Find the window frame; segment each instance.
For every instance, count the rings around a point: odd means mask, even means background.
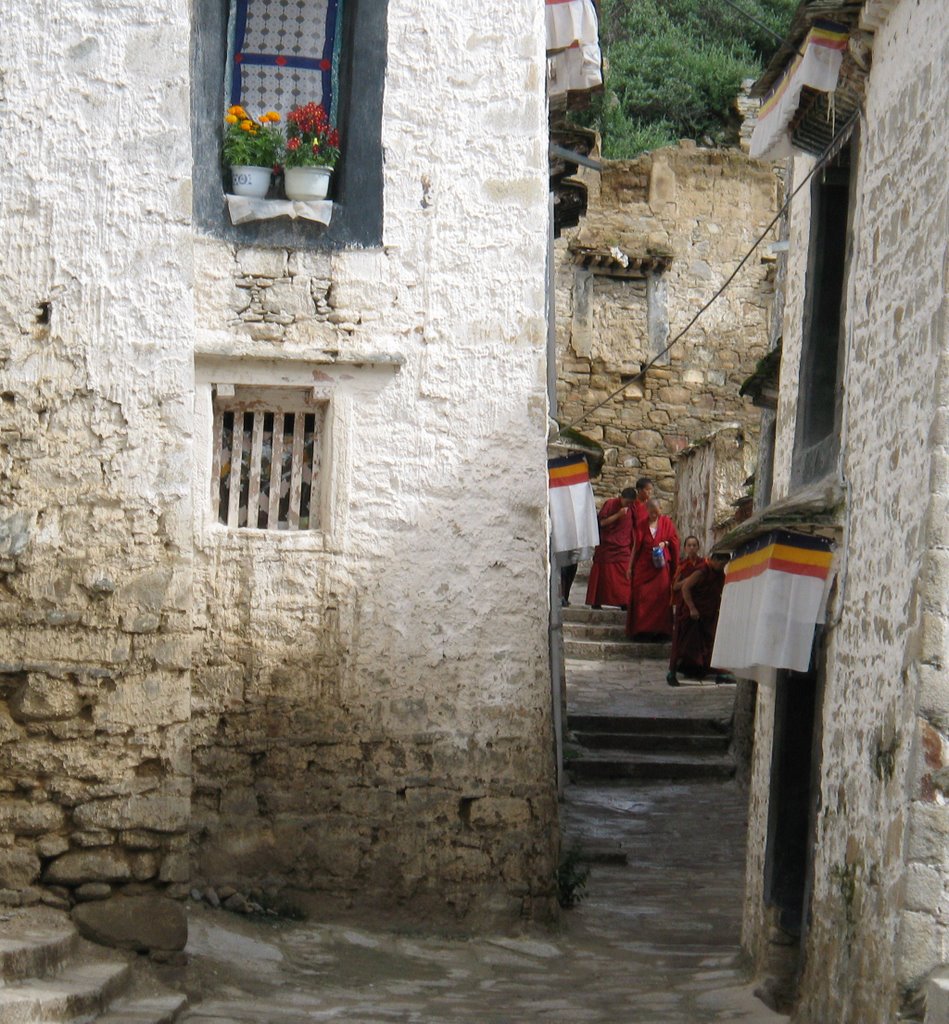
[[[847,154],[848,164],[842,167],[838,158],[816,174],[811,189],[810,228],[801,333],[802,342],[798,370],[799,383],[791,473],[791,488],[803,486],[833,474],[839,453],[839,439],[842,416],[848,290],[852,263],[853,235],[857,166],[859,153],[858,137],[855,133],[842,152]],[[829,407],[829,389],[825,386],[818,391],[814,386],[821,343],[827,344],[831,334],[820,330],[820,315],[827,310],[827,284],[824,270],[826,259],[827,200],[832,189],[845,189],[847,203],[843,233],[843,246],[837,314],[836,341],[828,346],[825,358],[832,347],[835,362],[833,377],[833,411],[828,429],[818,437],[815,431],[815,414]]]
[[[383,240],[383,161],[381,127],[387,46],[387,0],[345,0],[343,8],[342,47],[339,74],[338,116],[341,138],[341,156],[332,182],[333,216],[328,227],[309,221],[280,218],[237,225],[231,224],[224,197],[225,181],[221,158],[227,53],[228,0],[194,0],[192,11],[191,94],[193,166],[193,226],[200,232],[230,243],[309,250],[335,250],[351,247],[379,247]]]

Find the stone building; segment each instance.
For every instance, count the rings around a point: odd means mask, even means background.
[[[757,443],[759,416],[749,400],[738,397],[738,388],[767,350],[774,260],[764,243],[732,284],[667,355],[659,355],[715,293],[775,217],[782,185],[772,168],[735,151],[705,150],[685,142],[629,161],[604,161],[602,173],[581,172],[588,189],[588,211],[577,229],[565,232],[556,245],[558,418],[614,451],[596,485],[600,499],[613,495],[642,475],[652,476],[662,497],[671,499],[675,489],[674,455],[724,424],[738,422],[753,449]],[[594,407],[628,382],[625,391],[593,412]],[[641,379],[636,379],[644,364],[660,356]]]
[[[949,923],[949,691],[947,687],[947,370],[946,295],[949,225],[947,190],[949,10],[941,0],[872,0],[833,3],[801,3],[787,47],[779,53],[758,86],[780,100],[769,109],[784,120],[764,122],[762,157],[793,147],[788,189],[799,190],[790,208],[774,441],[763,454],[773,483],[732,545],[779,524],[835,539],[835,580],[806,673],[774,669],[759,674],[746,887],[744,939],[775,998],[792,1006],[794,1024],[889,1024],[898,1019],[944,1021],[948,1001]]]
[[[227,884],[277,904],[409,906],[455,921],[552,913],[557,828],[547,640],[546,494],[545,271],[548,172],[543,8],[533,0],[490,0],[475,10],[424,0],[346,0],[322,81],[333,85],[343,150],[328,224],[285,216],[233,225],[219,158],[229,40],[225,0],[113,6],[100,0],[57,0],[47,6],[4,0],[0,71],[7,173],[0,225],[7,246],[0,281],[0,887],[4,903],[151,900],[172,908],[192,884]],[[285,106],[315,98],[287,90]]]

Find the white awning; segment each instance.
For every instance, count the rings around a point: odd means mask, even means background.
[[[815,24],[806,37],[802,56],[798,55],[775,84],[762,104],[750,143],[750,156],[757,159],[776,160],[792,155],[793,149],[789,126],[799,108],[802,91],[805,87],[832,94],[837,86],[843,54],[847,48],[849,36],[847,29],[835,23],[822,21]]]

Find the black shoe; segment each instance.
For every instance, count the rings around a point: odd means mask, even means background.
[[[680,685],[677,678],[676,673],[673,671],[668,672],[666,677],[666,681],[669,686],[676,687]]]
[[[725,684],[733,684],[737,683],[736,677],[730,673],[719,673],[715,675],[714,681],[716,685]]]

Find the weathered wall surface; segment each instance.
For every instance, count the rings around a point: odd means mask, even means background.
[[[0,230],[6,246],[0,274],[0,901],[65,905],[75,897],[168,888],[178,896],[188,875],[187,838],[190,791],[189,687],[191,556],[190,448],[192,372],[188,13],[185,5],[98,5],[56,0],[43,6],[4,2],[0,63],[0,96],[6,168]]]
[[[757,458],[757,448],[747,437],[743,428],[725,425],[681,452],[675,460],[676,488],[672,514],[682,539],[692,533],[700,539],[703,553],[708,551],[718,538],[734,523],[736,498],[746,493],[745,482],[754,471]]]
[[[259,888],[274,899],[285,888],[319,893],[327,901],[410,905],[474,922],[480,916],[546,913],[551,909],[556,847],[556,812],[546,631],[546,431],[544,287],[547,161],[542,10],[532,3],[493,1],[473,12],[430,2],[389,2],[389,48],[383,128],[386,163],[384,247],[375,251],[323,255],[242,249],[202,240],[198,286],[198,380],[193,838],[197,879]],[[252,380],[315,383],[328,403],[321,530],[305,534],[232,532],[209,521],[211,384]]]
[[[559,419],[568,425],[615,390],[670,341],[717,290],[777,212],[779,183],[772,170],[736,152],[705,151],[684,143],[628,162],[606,161],[602,174],[584,173],[590,189],[588,212],[580,227],[556,244]],[[723,424],[738,420],[753,441],[761,414],[737,390],[767,349],[772,264],[762,262],[765,246],[755,254],[731,286],[665,359],[620,395],[580,423],[578,429],[618,452],[595,485],[599,499],[613,495],[642,475],[652,476],[662,497],[671,498],[675,484],[673,460],[676,453]],[[615,247],[630,257],[671,256],[669,269],[647,278],[620,279],[577,265],[573,252],[578,247],[606,250]]]
[[[847,299],[847,345],[841,470],[849,488],[836,601],[830,608],[819,806],[810,927],[797,1021],[875,1024],[894,1020],[902,987],[913,987],[932,966],[949,958],[949,807],[945,799],[949,702],[944,675],[946,636],[946,357],[945,294],[949,221],[946,191],[945,113],[949,89],[941,71],[949,57],[949,10],[937,0],[897,4],[875,37],[865,121],[860,139],[852,262]],[[806,200],[793,211],[774,497],[788,493],[793,442],[808,213]],[[767,766],[759,756],[750,841],[761,843],[767,807],[760,797]],[[760,704],[765,713],[758,735],[768,734],[767,702]],[[796,161],[795,180],[806,172],[807,161]]]

